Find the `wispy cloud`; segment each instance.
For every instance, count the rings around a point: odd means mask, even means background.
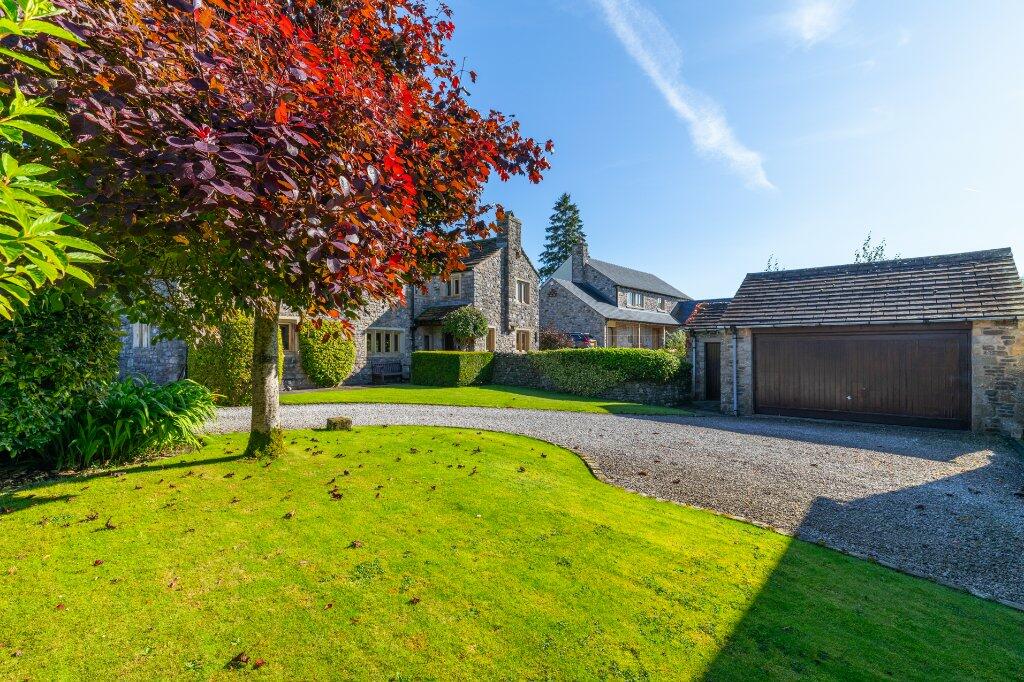
[[[606,21],[627,51],[643,70],[678,116],[688,124],[693,142],[699,151],[721,158],[738,174],[744,178],[749,186],[774,189],[764,170],[762,156],[739,142],[717,104],[706,96],[689,88],[682,80],[682,55],[680,47],[660,19],[638,0],[596,0],[603,11]]]
[[[791,10],[782,17],[784,28],[806,46],[810,47],[830,37],[837,32],[844,22],[846,15],[853,3],[853,0],[798,0]]]

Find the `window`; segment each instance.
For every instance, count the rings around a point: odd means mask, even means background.
[[[366,337],[367,345],[367,356],[373,356],[396,355],[401,352],[401,333],[396,331],[376,330],[371,329],[367,333]]]
[[[629,292],[629,302],[630,306],[635,307],[644,307],[644,294],[639,292]]]
[[[446,281],[446,296],[450,298],[461,296],[461,282],[462,276],[459,274],[454,274]]]
[[[147,348],[151,346],[152,340],[152,330],[151,325],[143,323],[134,323],[132,327],[132,344],[134,348]]]
[[[516,333],[516,350],[521,352],[530,350],[531,340],[531,332],[527,330],[518,330]]]
[[[519,303],[530,304],[530,287],[529,282],[521,280],[517,280],[517,300]]]
[[[487,333],[486,350],[490,352],[495,351],[496,343],[496,332],[494,328],[489,328]]]
[[[665,299],[666,298],[660,298],[659,301],[658,306],[659,310],[664,311],[665,311],[667,307],[667,303]]]

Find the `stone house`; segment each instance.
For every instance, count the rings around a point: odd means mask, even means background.
[[[683,305],[684,327],[687,333],[688,349],[688,356],[692,364],[692,399],[699,401],[721,402],[721,352],[724,335],[718,324],[731,299],[707,299],[687,302]]]
[[[489,320],[488,335],[476,343],[477,350],[522,351],[536,349],[539,335],[539,274],[522,248],[522,223],[510,212],[495,237],[467,242],[470,254],[464,259],[465,269],[444,281],[436,277],[424,290],[408,287],[405,305],[393,306],[378,302],[370,303],[354,321],[356,356],[354,370],[345,384],[365,384],[371,381],[371,368],[375,361],[396,361],[401,363],[405,378],[409,375],[413,350],[454,350],[454,340],[440,332],[443,316],[457,308],[471,305],[481,310]],[[185,377],[187,364],[187,346],[176,340],[155,342],[156,328],[145,324],[126,325],[121,355],[121,375],[143,375],[162,383]],[[284,384],[286,389],[313,388],[312,384],[303,372],[299,355],[297,330],[300,320],[298,313],[285,310],[280,317],[281,336],[285,352]]]
[[[541,328],[571,333],[586,333],[595,338],[600,347],[615,347],[663,348],[667,335],[681,328],[684,321],[685,304],[692,299],[655,275],[591,258],[586,245],[582,244],[575,248],[570,258],[541,287],[540,320]]]
[[[732,415],[767,414],[992,431],[1020,438],[1024,416],[1024,288],[1009,248],[987,251],[786,271],[748,274],[734,297],[716,317],[711,305],[704,321],[700,314],[693,318],[694,337],[709,343],[720,343],[719,381],[721,410]],[[697,355],[695,386],[712,386],[714,365]]]

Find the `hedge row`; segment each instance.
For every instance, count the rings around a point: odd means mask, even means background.
[[[613,387],[626,382],[665,384],[678,379],[683,364],[676,355],[663,351],[626,348],[590,348],[586,349],[564,349],[529,353],[528,357],[539,374],[552,382],[559,391],[584,396],[598,396]]]
[[[218,404],[236,406],[252,404],[253,325],[253,318],[240,313],[219,325],[219,337],[204,337],[191,348],[188,355],[188,373],[190,379],[208,388],[215,394]],[[279,351],[278,364],[279,376],[283,377],[284,357],[283,348],[279,340]]]
[[[461,386],[485,384],[490,383],[492,378],[494,353],[488,352],[417,351],[412,354],[411,383],[416,385],[437,386]]]

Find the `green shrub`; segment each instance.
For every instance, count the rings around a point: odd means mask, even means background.
[[[439,386],[460,386],[486,384],[492,382],[494,353],[485,352],[417,351],[412,354],[411,383],[418,385]]]
[[[60,437],[52,443],[47,452],[50,463],[57,469],[84,469],[94,466],[123,464],[171,447],[185,446],[197,448],[201,445],[198,435],[204,424],[215,415],[213,396],[208,389],[190,380],[177,381],[162,387],[143,379],[128,379],[113,385],[105,399],[99,404],[89,406],[68,423]]]
[[[676,354],[681,358],[686,357],[688,351],[689,341],[687,333],[683,330],[679,329],[667,335],[665,339],[665,349]]]
[[[616,385],[626,382],[645,382],[665,384],[678,378],[681,363],[680,359],[671,353],[659,350],[624,348],[591,348],[587,349],[569,349],[535,352],[528,355],[538,372],[549,380],[561,391],[584,396],[597,396]]]
[[[252,371],[254,322],[252,317],[239,313],[219,326],[219,338],[211,336],[198,340],[188,352],[188,368],[189,378],[211,390],[215,395],[218,404],[229,405],[249,405],[252,401]],[[279,339],[279,376],[283,377],[284,357],[283,347]]]
[[[442,332],[451,335],[460,348],[468,348],[474,340],[481,338],[487,334],[489,322],[483,312],[473,306],[465,306],[456,309],[446,315],[442,322]]]
[[[300,357],[303,369],[312,382],[320,388],[338,386],[352,373],[356,356],[355,344],[348,336],[343,324],[336,320],[323,320],[318,328],[310,322],[303,322],[298,330]]]
[[[117,375],[121,336],[120,321],[110,300],[101,298],[75,302],[69,296],[47,295],[38,297],[12,322],[0,321],[0,454],[6,452],[12,457],[41,451],[84,406],[100,401]]]

